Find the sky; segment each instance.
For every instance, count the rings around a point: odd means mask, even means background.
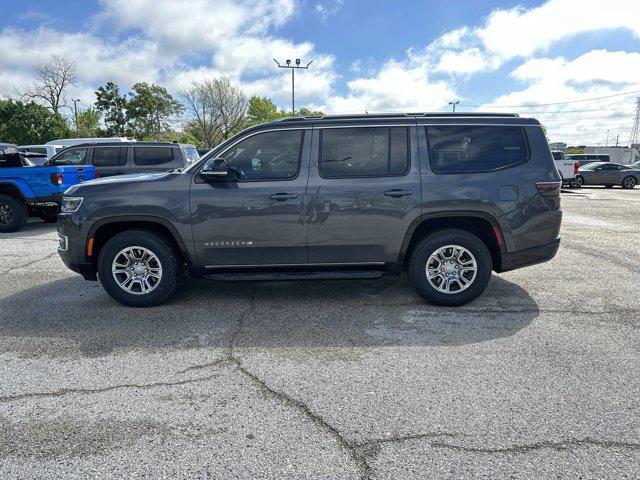
[[[278,69],[273,61],[300,58],[303,64],[313,60],[309,69],[296,72],[296,105],[331,113],[448,111],[450,101],[459,101],[457,111],[498,111],[536,117],[545,125],[550,140],[581,144],[614,144],[619,135],[620,145],[628,142],[633,121],[636,97],[640,96],[640,0],[551,0],[547,1],[411,0],[0,0],[0,96],[10,96],[32,80],[35,66],[57,54],[77,63],[78,81],[70,93],[85,108],[93,104],[97,86],[115,80],[125,91],[136,82],[145,81],[164,85],[176,96],[194,81],[223,76],[233,79],[247,95],[269,96],[282,108],[290,109],[291,82],[288,70]]]

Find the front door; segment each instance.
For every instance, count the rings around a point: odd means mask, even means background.
[[[402,243],[411,223],[420,214],[421,183],[415,138],[410,142],[410,136],[415,136],[415,130],[408,123],[387,127],[369,127],[325,128],[314,130],[313,150],[307,198],[307,239],[310,264],[372,264],[397,262]]]
[[[211,267],[230,266],[297,265],[307,263],[304,209],[308,170],[309,129],[283,129],[254,133],[237,142],[218,155],[226,160],[227,164],[238,172],[237,178],[206,181],[196,173],[192,181],[190,201],[193,235],[198,264]]]

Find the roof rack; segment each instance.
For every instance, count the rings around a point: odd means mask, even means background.
[[[415,113],[377,113],[355,114],[333,115],[300,116],[290,117],[285,117],[274,120],[273,122],[293,122],[318,119],[351,119],[374,118],[395,118],[418,117],[520,117],[515,113],[488,112],[417,112]]]

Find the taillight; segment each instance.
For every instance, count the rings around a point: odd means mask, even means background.
[[[573,166],[574,167],[573,171],[574,175],[577,175],[579,171],[579,162],[575,162]]]
[[[63,181],[62,174],[60,173],[52,173],[50,176],[51,183],[55,185],[62,185]]]
[[[100,178],[100,175],[98,171],[95,171],[95,178]]]
[[[540,195],[548,197],[555,197],[560,195],[560,193],[562,182],[537,182],[536,186]]]

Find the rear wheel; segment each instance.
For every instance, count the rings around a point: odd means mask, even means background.
[[[576,188],[581,188],[584,184],[584,179],[581,175],[577,175],[574,180],[573,182],[573,186]]]
[[[628,176],[623,179],[623,180],[621,184],[622,188],[627,189],[632,189],[636,186],[637,182],[636,178],[632,176]]]
[[[21,230],[27,222],[28,218],[28,212],[26,207],[19,199],[6,195],[0,195],[0,232],[5,233],[15,232]]]
[[[145,307],[157,305],[165,301],[172,295],[176,288],[179,268],[177,256],[169,243],[161,236],[153,232],[139,230],[120,233],[109,240],[101,250],[98,262],[98,276],[103,287],[110,296],[119,302],[128,306],[137,307]]]
[[[56,207],[49,207],[43,209],[38,212],[38,216],[46,223],[56,223],[57,219],[57,216],[58,212]]]
[[[472,301],[484,292],[490,280],[492,269],[492,262],[490,253],[484,242],[474,235],[463,230],[451,229],[437,232],[421,240],[412,253],[409,263],[409,276],[413,286],[427,301],[435,305],[454,306],[463,305]]]

